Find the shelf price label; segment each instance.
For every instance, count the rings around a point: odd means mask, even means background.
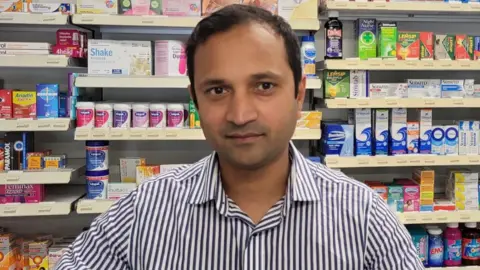
[[[328,107],[335,107],[342,108],[347,107],[347,100],[345,99],[335,99],[337,100],[332,100],[331,102],[333,105]],[[328,101],[327,102],[327,107],[330,102]]]
[[[370,165],[370,159],[368,158],[358,158],[357,164],[360,166],[366,166]]]
[[[339,164],[339,162],[338,158],[332,157],[328,157],[324,160],[326,161],[326,165],[329,166],[335,166]]]
[[[29,129],[31,128],[30,121],[18,120],[16,122],[16,129],[25,130]]]
[[[398,106],[398,101],[396,100],[386,100],[386,105],[389,106]]]
[[[154,130],[148,129],[147,128],[146,135],[147,139],[155,140],[160,138],[160,130],[152,129]]]
[[[408,161],[405,157],[398,157],[396,161],[396,164],[399,165],[405,165],[409,162]]]
[[[90,133],[90,129],[84,128],[77,128],[75,134],[76,139],[85,140],[89,139]]]
[[[424,101],[424,105],[427,106],[435,106],[436,104],[435,100],[433,100],[425,99]]]
[[[425,159],[424,157],[424,164],[427,165],[432,165],[436,164],[436,160],[433,158],[426,157]]]
[[[409,162],[409,164],[414,165],[420,165],[421,163],[421,159],[419,158],[413,158],[415,159],[410,159]]]
[[[52,206],[39,206],[37,210],[37,213],[40,215],[47,215],[51,213],[52,211]]]
[[[52,126],[55,129],[59,129],[64,130],[68,129],[69,125],[68,121],[67,123],[60,121],[56,121],[58,122],[54,122]]]
[[[51,129],[52,126],[51,123],[45,123],[39,122],[37,125],[37,129],[42,130],[47,130]]]
[[[459,220],[463,222],[467,222],[471,220],[471,215],[469,214],[463,213],[459,213]]]
[[[384,166],[389,164],[389,159],[387,158],[377,158],[377,165],[382,166]]]
[[[464,106],[464,101],[460,99],[461,100],[454,99],[452,103],[457,106]]]
[[[449,160],[449,164],[459,164],[460,163],[460,159],[456,158],[455,159],[451,159]]]
[[[5,206],[4,204],[3,210],[4,211],[2,211],[5,216],[9,216],[17,214],[18,208],[18,206],[16,205],[10,205],[6,204]]]
[[[130,132],[130,138],[133,139],[143,139],[146,135],[146,130],[144,129],[135,130],[137,129],[131,129]]]
[[[114,128],[110,130],[110,137],[115,140],[124,139],[126,136],[125,130],[121,129],[116,129]]]
[[[166,131],[165,133],[165,137],[168,138],[177,138],[178,136],[178,132],[176,131]]]
[[[23,171],[8,171],[8,173],[6,175],[5,181],[8,183],[14,183],[19,182],[23,174]]]
[[[480,159],[475,157],[469,157],[468,159],[468,163],[471,164],[478,164],[480,163]]]

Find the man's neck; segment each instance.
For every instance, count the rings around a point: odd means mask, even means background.
[[[258,223],[268,210],[284,196],[286,191],[290,171],[289,148],[287,147],[280,157],[269,165],[257,170],[240,170],[231,166],[231,164],[224,162],[220,159],[220,168],[223,187],[228,197],[232,199],[252,220],[254,223]]]

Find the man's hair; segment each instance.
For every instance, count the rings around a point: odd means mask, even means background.
[[[198,46],[203,44],[212,36],[218,33],[226,32],[236,26],[252,22],[255,22],[269,26],[275,33],[282,37],[286,50],[286,54],[288,59],[288,63],[292,71],[295,87],[295,98],[298,93],[298,85],[301,79],[302,73],[300,54],[300,49],[297,37],[291,27],[282,17],[275,15],[270,12],[260,8],[248,5],[234,4],[221,9],[213,13],[209,16],[201,20],[195,28],[190,36],[186,46],[187,65],[188,75],[190,81],[193,101],[198,106],[194,86],[194,56]]]

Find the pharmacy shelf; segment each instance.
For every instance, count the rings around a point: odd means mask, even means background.
[[[81,188],[73,186],[67,186],[59,188],[57,187],[47,189],[45,201],[40,203],[18,203],[0,204],[0,217],[10,217],[33,216],[44,216],[67,215],[71,212],[73,204],[84,194],[84,188]]]
[[[388,156],[363,156],[349,157],[329,156],[325,157],[325,164],[331,168],[342,168],[387,167],[425,166],[455,166],[480,165],[480,156],[446,156],[424,155],[415,155]]]
[[[76,206],[76,212],[79,214],[100,214],[105,212],[117,201],[113,200],[95,200],[81,199],[83,200],[79,200]]]
[[[373,12],[378,11],[390,13],[410,12],[431,13],[480,13],[480,5],[474,4],[435,2],[414,2],[406,4],[403,2],[349,2],[327,1],[323,8],[327,10],[346,11],[368,11]]]
[[[170,77],[148,76],[106,76],[82,74],[75,79],[75,87],[92,88],[163,88],[186,88],[190,83],[188,77]],[[321,89],[322,83],[321,79],[307,79],[307,89]]]
[[[49,68],[58,68],[77,67],[81,66],[82,61],[78,59],[70,58],[66,56],[62,55],[0,55],[0,67],[26,67]]]
[[[146,129],[140,128],[123,129],[119,128],[96,128],[92,129],[82,128],[77,128],[75,131],[75,140],[83,141],[88,140],[205,140],[205,139],[202,129],[180,129],[174,128],[160,129],[150,128]],[[295,140],[319,140],[321,135],[320,129],[302,129],[296,129],[292,139]]]
[[[148,27],[163,27],[186,28],[194,28],[203,17],[179,17],[157,16],[126,16],[116,15],[94,14],[76,14],[72,16],[72,24],[83,25],[116,26],[125,26]],[[318,19],[295,19],[297,20],[288,21],[294,30],[312,30],[317,31],[320,27],[320,23]]]
[[[474,222],[480,222],[480,211],[468,210],[462,211],[448,211],[426,212],[411,212],[397,213],[399,220],[404,224],[422,224],[445,223],[449,223],[453,222],[457,223]]]
[[[327,60],[320,62],[320,66],[324,69],[335,70],[442,70],[446,71],[459,70],[480,70],[480,61],[462,60],[400,60],[392,59],[394,60],[384,59],[386,60],[376,59],[362,60],[357,59],[335,60]]]
[[[338,98],[334,99],[325,99],[324,101],[326,108],[337,109],[364,108],[480,108],[480,98],[440,98],[436,99],[432,98],[406,98],[400,99],[396,98],[378,99],[355,99]]]
[[[42,14],[11,12],[4,12],[0,14],[0,24],[21,24],[44,25],[64,25],[68,24],[68,15],[52,13],[48,14],[49,13]]]
[[[85,171],[85,160],[82,165],[81,162],[71,162],[72,164],[68,166],[70,168],[60,169],[29,170],[18,170],[4,171],[0,172],[0,184],[68,184],[71,180],[75,180],[84,175]]]
[[[4,132],[15,131],[67,131],[70,127],[71,119],[67,118],[47,118],[45,119],[0,119],[0,131]]]

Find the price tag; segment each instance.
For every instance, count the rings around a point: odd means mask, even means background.
[[[480,163],[480,159],[473,157],[469,157],[468,159],[468,163],[472,164],[476,164]]]
[[[84,213],[88,213],[93,211],[93,206],[89,205],[87,206],[83,206],[79,207],[78,211],[81,213],[83,212]]]
[[[140,22],[143,24],[150,25],[154,24],[154,20],[152,19],[150,19],[146,20],[148,19],[144,19]]]
[[[85,17],[81,17],[80,21],[83,23],[90,23],[94,21],[94,19],[92,18]]]
[[[346,7],[348,2],[333,2],[335,7]]]
[[[403,223],[408,224],[414,224],[418,223],[418,220],[415,218],[405,218]]]
[[[105,138],[108,136],[109,130],[108,128],[94,128],[96,129],[92,129],[91,133],[91,137],[96,139]]]
[[[130,131],[130,138],[133,139],[141,139],[145,137],[146,135],[146,131],[147,130],[143,129],[138,130],[132,129]]]
[[[154,139],[159,139],[160,137],[160,130],[154,130],[156,129],[151,130],[147,129],[146,134],[147,138],[149,139],[156,140]]]
[[[389,159],[387,158],[377,158],[377,165],[388,165],[389,163]]]
[[[439,65],[443,68],[451,68],[452,67],[452,63],[443,63]]]
[[[423,61],[425,62],[421,62],[423,63],[423,67],[426,68],[433,68],[434,66],[434,62],[432,61]]]
[[[6,179],[5,179],[7,183],[15,183],[20,181],[22,174],[23,176],[23,171],[8,171],[6,175]]]
[[[76,139],[85,140],[89,138],[90,133],[90,129],[86,128],[77,128],[75,132],[75,135]]]
[[[358,106],[361,107],[366,107],[370,105],[370,102],[369,101],[365,101],[361,100],[363,101],[358,101]]]
[[[442,212],[438,212],[436,213],[435,214],[435,222],[441,223],[443,222],[447,222],[448,220],[448,216],[445,214],[440,213]]]
[[[58,60],[47,60],[46,63],[48,65],[59,65],[60,63],[60,61]]]
[[[462,4],[451,4],[448,6],[452,9],[461,9],[462,8]]]
[[[469,69],[471,68],[471,64],[470,61],[458,61],[459,64],[461,68],[465,68]]]
[[[470,8],[474,10],[476,10],[480,9],[480,5],[476,4],[470,4]]]
[[[113,139],[121,139],[125,137],[125,130],[121,129],[116,129],[114,128],[110,130],[110,137]]]
[[[13,21],[14,19],[14,17],[12,16],[7,16],[8,12],[6,15],[6,13],[2,13],[0,17],[0,21]]]
[[[26,130],[24,129],[29,129],[30,127],[30,122],[19,120],[17,120],[16,123],[16,128],[19,129]]]
[[[421,159],[419,158],[413,158],[415,159],[410,159],[409,163],[413,165],[416,165],[421,164]]]
[[[459,216],[459,220],[464,221],[470,221],[471,219],[471,215],[467,214],[464,214],[460,213]]]
[[[421,216],[420,220],[425,223],[429,223],[433,222],[433,218],[429,215],[423,215],[425,216]]]
[[[396,61],[384,61],[385,68],[386,67],[396,67]]]
[[[43,123],[40,121],[39,120],[37,127],[38,129],[42,130],[46,130],[51,129],[51,125],[52,127],[51,123]]]
[[[366,158],[358,158],[358,165],[364,166],[365,165],[370,165],[370,160]]]
[[[426,157],[425,159],[424,157],[424,164],[427,165],[432,165],[436,163],[436,160],[433,158]]]
[[[424,100],[424,105],[427,106],[433,106],[437,103],[433,100],[429,100],[428,99]]]
[[[13,215],[17,214],[18,208],[18,206],[16,205],[12,205],[6,204],[5,206],[4,204],[3,210],[3,214],[6,215]]]
[[[37,212],[39,214],[44,214],[42,215],[49,214],[50,214],[52,210],[52,206],[39,206]]]
[[[386,8],[387,7],[386,4],[382,3],[376,3],[374,6],[377,8]]]
[[[347,61],[346,64],[346,66],[350,68],[354,68],[358,66],[358,61]]]
[[[400,158],[401,157],[397,158],[396,163],[398,165],[404,165],[408,163],[407,159],[402,157]]]
[[[454,105],[459,106],[463,106],[464,105],[464,101],[460,99],[461,100],[455,99],[454,98],[453,103]]]
[[[449,164],[456,164],[460,163],[460,159],[456,158],[455,159],[451,159],[449,160]]]
[[[406,65],[410,67],[417,67],[418,65],[418,61],[406,61]]]
[[[396,100],[386,100],[386,105],[389,106],[398,106],[398,101]]]
[[[347,107],[347,100],[341,99],[338,99],[334,100],[334,106],[330,106],[333,107]],[[329,102],[330,101],[327,101],[327,106]]]
[[[333,165],[337,165],[339,162],[338,158],[327,157],[326,160],[327,166]]]
[[[177,138],[178,136],[178,132],[176,131],[166,131],[165,133],[165,137],[168,138]]]
[[[48,17],[44,15],[44,17],[42,19],[43,22],[52,22],[56,20],[56,17],[54,16],[48,16]]]
[[[368,4],[364,3],[357,3],[357,7],[360,8],[367,8],[368,6]]]
[[[68,121],[67,123],[66,123],[59,121],[53,123],[53,128],[55,129],[59,129],[64,130],[68,129],[69,125]]]

